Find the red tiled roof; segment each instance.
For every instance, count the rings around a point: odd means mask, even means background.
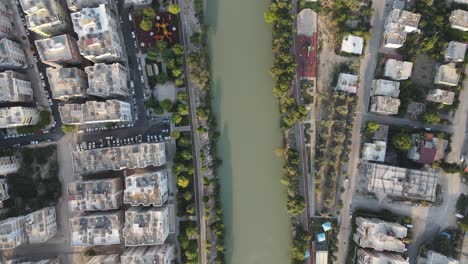
[[[421,147],[420,152],[420,157],[418,161],[419,163],[426,164],[431,164],[434,162],[437,151],[437,149],[435,148],[431,148]]]
[[[297,71],[300,78],[312,78],[317,76],[317,34],[315,34],[311,37],[303,36],[296,36],[296,49]]]

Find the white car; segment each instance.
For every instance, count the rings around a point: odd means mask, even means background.
[[[132,21],[132,17],[130,13],[129,16],[129,21]]]
[[[133,32],[130,34],[132,34],[132,38],[135,39],[136,37],[135,32],[131,31]]]

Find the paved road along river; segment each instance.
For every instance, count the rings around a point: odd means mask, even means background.
[[[263,14],[269,5],[269,0],[205,0],[205,21],[210,27],[208,40],[212,62],[214,106],[221,135],[219,145],[219,153],[224,162],[219,171],[222,187],[222,203],[225,214],[227,263],[252,264],[256,263],[283,264],[288,262],[290,240],[288,219],[285,207],[285,190],[280,181],[282,159],[275,156],[274,149],[281,145],[281,133],[279,127],[278,106],[272,94],[273,81],[268,71],[272,63],[271,46],[271,28],[263,22]]]

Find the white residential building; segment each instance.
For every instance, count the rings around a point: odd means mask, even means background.
[[[10,198],[8,184],[6,179],[4,178],[0,178],[0,205],[3,206],[3,201],[8,200]]]
[[[7,156],[5,157],[0,157],[0,175],[5,175],[18,172],[19,167],[19,162],[16,158],[15,156]]]
[[[82,104],[65,104],[59,107],[60,116],[64,124],[72,124],[76,125],[100,123],[119,122],[128,122],[132,121],[131,105],[126,102],[115,100],[108,100],[104,102],[92,101],[88,101]]]
[[[14,31],[11,22],[12,21],[11,16],[8,9],[7,10],[6,1],[0,1],[0,38],[10,38],[12,39],[16,37],[16,33]]]
[[[175,257],[175,249],[174,245],[165,243],[166,244],[156,246],[136,247],[128,247],[124,252],[121,257],[121,264],[139,264],[148,263],[167,264],[172,264]]]
[[[409,261],[405,260],[401,255],[393,253],[383,252],[379,252],[372,250],[359,248],[357,251],[357,264],[409,264]]]
[[[384,34],[384,38],[383,43],[384,47],[388,48],[392,48],[394,49],[402,47],[406,40],[407,36],[407,32],[405,31],[405,27],[397,24],[389,24],[389,25],[385,27]]]
[[[142,174],[137,174],[131,175],[125,178],[124,204],[130,204],[133,206],[140,206],[138,205],[149,206],[151,205],[156,206],[162,206],[168,199],[168,173],[165,169],[154,172],[150,172]]]
[[[71,247],[77,247],[95,246],[104,245],[115,245],[121,243],[121,229],[123,225],[122,213],[118,211],[117,212],[81,215],[81,216],[70,218],[69,221],[71,237]]]
[[[170,232],[169,214],[169,210],[167,206],[158,208],[152,207],[132,207],[125,212],[125,225],[123,229],[123,235],[125,239],[125,246],[163,245]]]
[[[105,179],[81,181],[70,182],[67,189],[68,199],[68,207],[70,212],[99,211],[118,209],[123,203],[123,186],[120,178],[115,178],[111,179]]]
[[[451,27],[462,31],[468,31],[468,12],[460,9],[452,11],[451,15],[449,19],[451,23]]]
[[[72,12],[76,12],[79,11],[84,8],[92,8],[97,7],[102,4],[107,6],[108,7],[112,10],[116,10],[115,9],[116,2],[113,0],[66,0],[68,7]]]
[[[375,95],[388,96],[398,98],[400,92],[399,88],[400,84],[399,82],[381,79],[377,79],[379,80],[373,80],[372,83],[371,95],[377,96]]]
[[[427,254],[427,259],[426,264],[457,264],[461,263],[459,261],[441,254],[434,251],[428,251]]]
[[[391,24],[396,24],[404,27],[405,32],[410,33],[416,31],[418,28],[418,26],[421,16],[422,15],[418,14],[412,13],[408,11],[399,9],[393,9],[389,14],[385,22],[385,27],[389,26]]]
[[[36,125],[39,120],[39,115],[38,111],[34,108],[18,106],[14,106],[16,107],[0,108],[0,128],[10,128],[23,126]]]
[[[101,4],[96,8],[83,8],[81,11],[71,14],[75,32],[76,32],[79,38],[78,44],[81,54],[86,58],[94,62],[115,62],[124,60],[123,44],[120,38],[118,30],[120,26],[114,15],[106,6]]]
[[[443,90],[439,89],[429,90],[427,97],[426,95],[426,100],[428,101],[445,104],[448,105],[452,105],[454,101],[455,97],[455,93],[453,92]]]
[[[84,62],[84,58],[80,54],[76,40],[68,34],[62,34],[64,35],[54,36],[54,37],[36,40],[35,43],[40,58],[43,63],[54,67],[71,66],[79,65]]]
[[[51,206],[36,211],[25,216],[25,229],[30,243],[41,243],[46,241],[53,237],[57,232],[56,212],[55,207]]]
[[[125,169],[145,168],[149,166],[153,166],[157,167],[166,164],[165,143],[163,142],[159,142],[157,143],[142,143],[134,145],[128,145],[116,147],[94,149],[82,151],[77,151],[72,153],[73,159],[73,169],[75,173],[93,173],[101,171],[113,171]]]
[[[98,63],[93,66],[86,67],[85,70],[88,76],[88,81],[89,85],[88,94],[96,96],[105,98],[114,97],[128,97],[130,94],[129,89],[127,85],[127,68],[119,63],[107,64],[102,63]]]
[[[24,243],[27,243],[28,241],[27,233],[25,231],[25,221],[23,216],[18,217],[14,217],[6,219],[0,222],[0,250],[8,249],[12,249],[17,247]]]
[[[437,70],[435,78],[434,83],[439,85],[456,86],[457,86],[459,81],[460,75],[457,70],[454,66],[453,64],[448,64],[446,65],[441,65]]]
[[[0,69],[22,69],[27,68],[28,64],[25,54],[20,44],[5,38],[0,40]]]
[[[343,39],[341,47],[341,51],[344,52],[359,55],[361,55],[363,50],[364,44],[364,39],[361,37],[350,35],[348,35],[343,37]]]
[[[71,98],[82,97],[87,97],[88,82],[86,73],[82,70],[78,68],[54,68],[48,67],[46,69],[46,73],[52,94],[53,98],[61,100],[67,100]]]
[[[371,102],[370,111],[376,113],[386,115],[393,115],[398,114],[399,108],[401,104],[400,99],[395,98],[388,96],[374,96],[371,98]]]
[[[344,91],[344,92],[356,94],[358,86],[358,81],[359,77],[355,75],[344,73],[340,73],[339,76],[336,88],[336,90]]]
[[[410,78],[412,71],[413,63],[411,62],[395,60],[396,59],[388,59],[385,64],[384,72],[384,76],[392,79],[398,81],[402,80],[406,80]]]
[[[467,44],[454,41],[450,41],[448,45],[445,55],[445,60],[447,61],[458,62],[462,62],[464,61],[467,47]]]
[[[385,141],[374,141],[374,143],[364,143],[364,145],[362,153],[362,158],[366,160],[371,161],[384,162],[385,160],[387,144]]]
[[[400,239],[407,237],[407,228],[397,223],[388,222],[375,218],[370,218],[356,217],[356,223],[357,227],[352,239],[362,248],[371,248],[377,251],[386,251],[405,252],[405,245]]]
[[[26,21],[28,29],[38,34],[45,36],[50,36],[55,35],[66,32],[71,29],[71,24],[69,16],[65,6],[63,6],[60,0],[20,0],[21,5],[23,10],[26,14]]]
[[[0,102],[33,102],[33,91],[31,87],[31,83],[28,81],[26,81],[26,77],[22,74],[10,70],[0,73]]]

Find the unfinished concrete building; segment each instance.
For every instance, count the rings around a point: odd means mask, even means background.
[[[451,64],[441,65],[438,69],[435,77],[434,84],[450,86],[457,86],[459,81],[460,75],[452,62]]]
[[[77,247],[95,246],[104,245],[115,245],[121,243],[121,229],[123,225],[122,213],[118,211],[116,212],[83,215],[69,219],[69,224],[71,236],[71,247]]]
[[[0,70],[24,69],[28,67],[28,62],[26,58],[25,54],[20,44],[11,40],[5,38],[0,40]]]
[[[445,55],[445,60],[447,61],[458,62],[462,62],[464,61],[467,47],[467,44],[459,42],[454,41],[450,41],[447,48]]]
[[[5,178],[1,178],[0,181],[0,208],[4,207],[3,206],[3,201],[7,200],[10,198],[8,184],[6,179]]]
[[[165,241],[170,233],[169,210],[167,206],[157,208],[153,207],[132,207],[125,212],[125,225],[123,229],[123,235],[125,239],[125,245],[128,246],[162,245]]]
[[[380,95],[381,96],[388,96],[396,98],[398,98],[400,91],[399,87],[400,83],[396,81],[387,80],[383,79],[372,80],[371,95],[376,96]]]
[[[460,9],[458,9],[453,11],[452,12],[449,20],[451,23],[451,27],[462,31],[468,31],[468,12]]]
[[[337,90],[355,94],[357,91],[358,85],[358,81],[359,77],[355,75],[344,73],[340,73],[337,84],[336,89]]]
[[[396,59],[388,59],[385,64],[384,72],[384,76],[392,79],[397,81],[406,80],[410,78],[412,71],[413,63],[411,62],[395,60]]]
[[[105,179],[81,181],[76,181],[68,184],[67,192],[68,194],[68,201],[69,211],[73,212],[96,211],[103,211],[117,209],[123,204],[123,186],[120,178],[115,178],[111,179]]]
[[[150,166],[161,166],[166,163],[165,144],[164,142],[160,142],[156,143],[143,143],[132,145],[128,145],[117,147],[94,149],[77,152],[72,152],[73,160],[73,169],[75,173],[90,173],[102,171],[114,171],[129,168],[127,169],[144,168]]]
[[[0,73],[0,102],[32,102],[34,97],[33,96],[33,91],[31,87],[31,83],[26,80],[26,76],[17,72],[9,70],[4,72]]]
[[[353,239],[361,248],[371,248],[377,251],[385,251],[404,252],[406,248],[404,243],[400,239],[407,237],[407,228],[397,223],[388,222],[375,218],[370,218],[356,217],[356,224],[357,226],[356,231],[353,235]]]
[[[138,247],[128,247],[124,252],[121,257],[121,263],[130,264],[156,263],[161,264],[171,264],[175,258],[176,250],[174,245],[165,243],[166,244],[156,246]]]
[[[98,63],[93,66],[86,67],[85,72],[87,73],[89,86],[88,94],[96,96],[105,98],[116,97],[128,97],[130,94],[129,89],[127,85],[127,68],[119,63],[114,63],[109,65],[102,63]]]
[[[457,264],[461,263],[459,261],[441,254],[437,252],[431,250],[427,252],[427,259],[426,264]],[[463,262],[460,264],[464,264]]]
[[[425,171],[409,169],[373,163],[362,163],[360,166],[360,172],[365,181],[365,188],[368,193],[374,194],[379,198],[383,198],[388,197],[395,200],[406,200],[421,201],[436,202],[436,193],[439,180],[439,173],[433,170]]]
[[[80,69],[75,67],[71,68],[52,68],[50,67],[46,69],[46,74],[48,78],[49,83],[53,98],[60,100],[67,100],[71,98],[79,98],[86,97],[87,93],[86,91],[88,87],[87,75],[84,71]]]
[[[41,243],[46,241],[55,236],[57,232],[57,228],[56,213],[55,207],[51,206],[36,211],[25,216],[25,230],[28,236],[29,243]]]
[[[162,206],[167,201],[168,197],[168,173],[166,169],[154,172],[150,172],[142,174],[136,174],[129,176],[125,178],[124,204],[130,204],[133,206],[140,206],[138,205],[149,206],[151,205],[156,206]]]

